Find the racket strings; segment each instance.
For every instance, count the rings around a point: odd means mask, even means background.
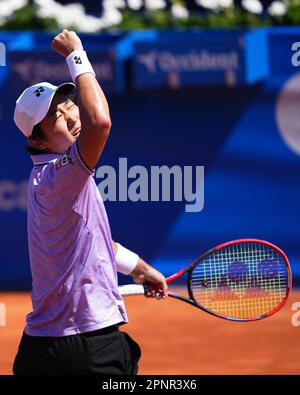
[[[248,319],[260,317],[268,314],[279,306],[285,298],[289,287],[289,279],[288,272],[285,261],[281,254],[271,247],[264,244],[253,242],[247,242],[228,246],[216,251],[210,255],[193,269],[190,282],[191,290],[195,301],[207,309],[221,316],[239,319]]]

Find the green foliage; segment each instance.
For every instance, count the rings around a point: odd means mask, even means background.
[[[247,27],[253,27],[273,25],[277,26],[282,25],[300,25],[300,0],[290,0],[285,15],[273,17],[266,15],[259,15],[243,11],[239,8],[235,7],[231,7],[218,11],[210,11],[202,15],[191,13],[187,18],[181,19],[175,19],[170,12],[166,10],[162,10],[138,12],[127,10],[123,11],[123,21],[117,26],[111,27],[126,30],[139,30],[153,28],[184,28],[224,28]],[[0,30],[35,30],[54,31],[59,28],[56,20],[52,18],[40,18],[37,14],[37,6],[34,4],[29,4],[13,13],[9,18],[0,25]],[[184,6],[184,0],[173,0],[175,2]]]
[[[119,28],[126,30],[139,30],[144,29],[146,28],[144,18],[142,18],[140,14],[136,12],[132,12],[127,10],[123,13],[123,19],[121,23],[118,27]]]
[[[29,4],[24,7],[20,9],[15,11],[0,27],[1,30],[43,30],[50,31],[57,30],[58,26],[55,19],[47,18],[42,18],[38,17],[37,12],[37,6],[34,4]]]
[[[142,15],[136,12],[125,11],[123,15],[123,20],[118,27],[119,28],[127,30],[137,29],[158,28],[191,28],[195,27],[210,28],[223,28],[246,27],[269,25],[271,22],[270,18],[266,18],[262,19],[255,15],[248,12],[243,12],[236,8],[228,8],[218,12],[210,12],[202,16],[195,14],[190,14],[188,18],[175,20],[169,12],[164,10],[155,11],[150,13],[149,12]]]
[[[116,27],[126,30],[130,30],[139,29],[139,30],[151,28],[161,28],[174,27],[174,26],[171,14],[169,12],[162,10],[158,10],[150,13],[150,12],[143,14],[126,10],[123,14],[123,21]]]
[[[300,23],[300,3],[299,1],[295,1],[291,3],[287,10],[287,12],[282,19],[284,20],[284,24],[291,25],[299,25]],[[279,24],[280,23],[280,19],[278,19]]]
[[[234,8],[229,8],[224,10],[217,13],[209,13],[205,19],[205,27],[212,28],[224,28],[245,27],[249,27],[260,26],[264,23],[256,15],[248,12],[242,12],[241,10]]]

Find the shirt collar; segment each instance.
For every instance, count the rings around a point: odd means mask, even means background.
[[[31,155],[31,158],[34,166],[40,165],[44,165],[49,163],[52,161],[57,159],[61,154],[53,153],[49,154],[43,154]]]

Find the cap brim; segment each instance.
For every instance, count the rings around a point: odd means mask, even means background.
[[[71,83],[64,83],[60,85],[59,85],[54,93],[54,95],[59,92],[66,94],[67,94],[73,91],[75,88],[76,87],[75,84]],[[52,100],[53,98],[54,97],[53,95]]]

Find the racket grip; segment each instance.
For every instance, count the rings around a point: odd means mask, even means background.
[[[127,285],[119,286],[118,289],[119,293],[123,296],[130,295],[140,295],[145,293],[144,285],[132,284]]]

